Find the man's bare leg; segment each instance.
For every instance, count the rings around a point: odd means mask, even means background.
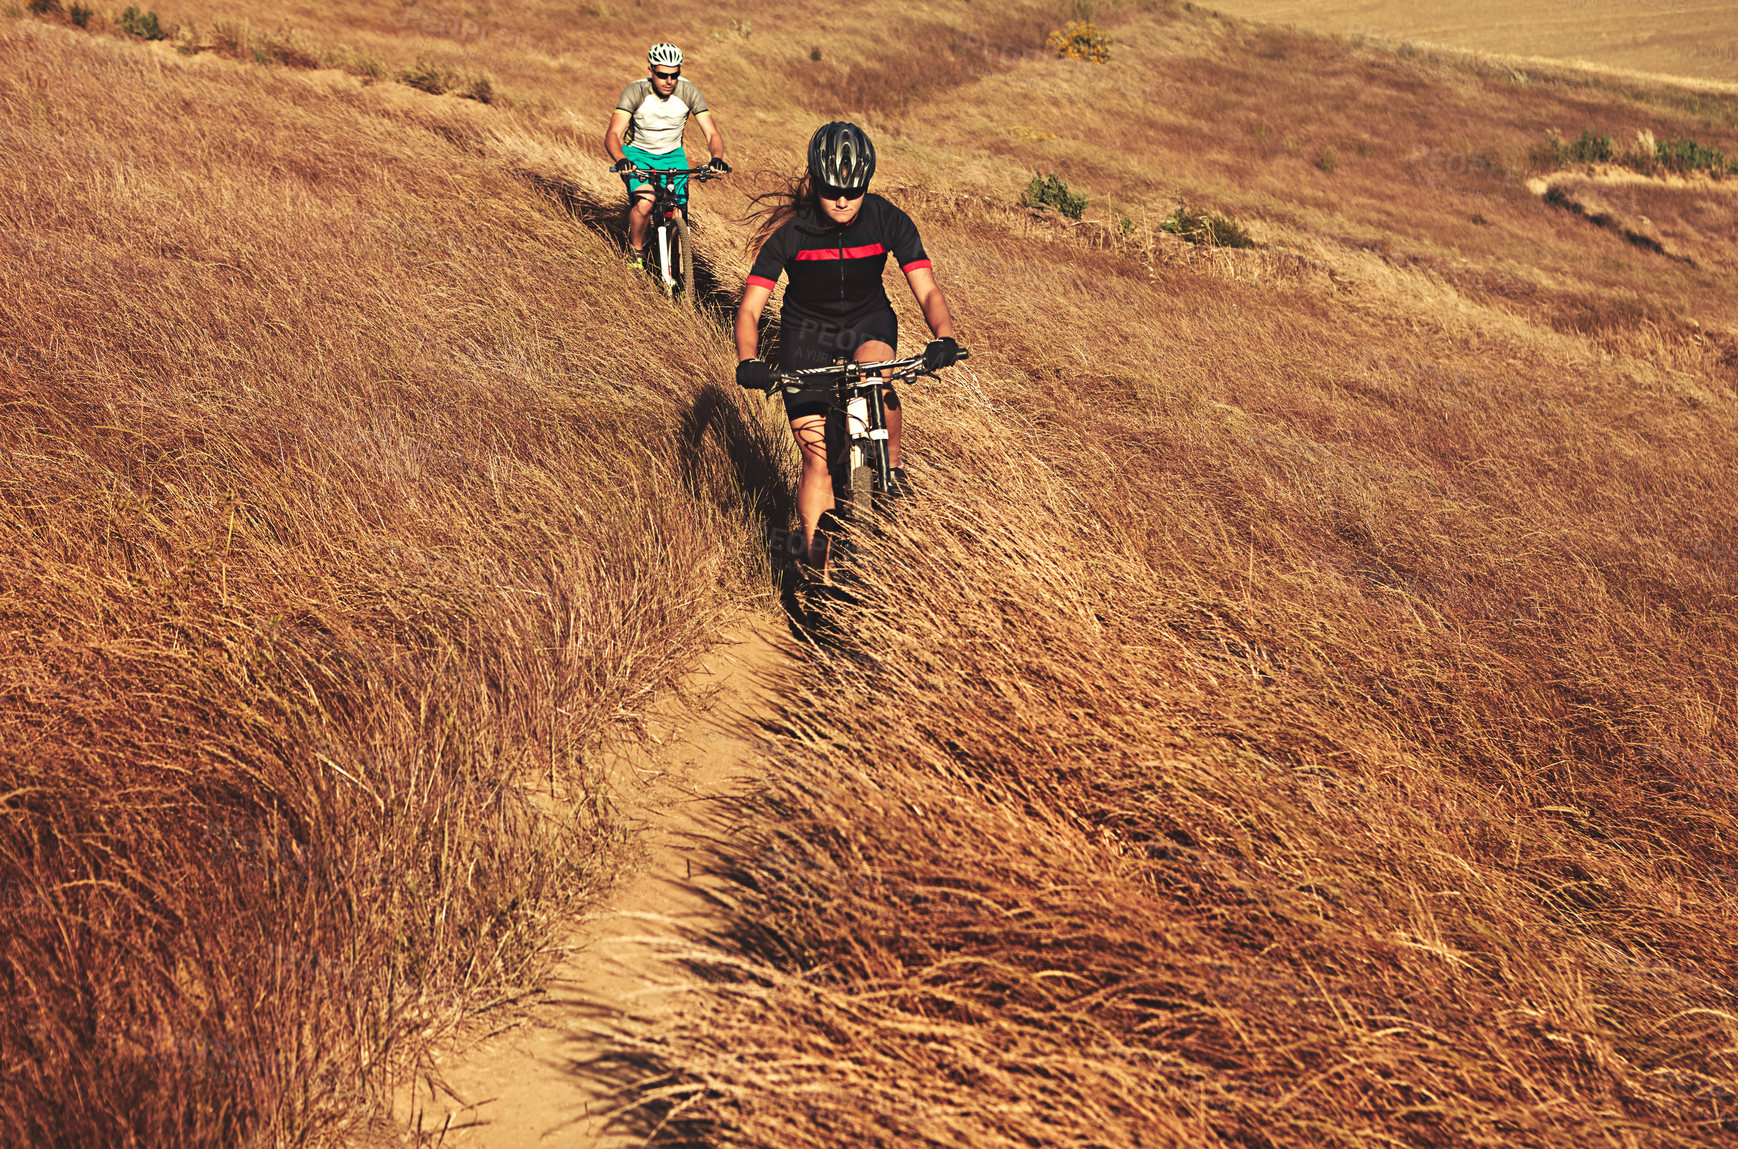
[[[629,236],[631,249],[637,250],[644,249],[652,207],[652,197],[648,194],[636,193],[633,197],[628,215]]]

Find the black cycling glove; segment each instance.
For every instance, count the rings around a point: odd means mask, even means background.
[[[611,170],[616,173],[623,173],[632,170],[635,166],[634,161],[625,157],[614,163]]]
[[[934,340],[927,345],[923,357],[923,365],[926,370],[932,371],[954,365],[959,358],[959,345],[953,337],[943,337]]]
[[[728,173],[732,170],[729,164],[721,157],[713,157],[709,162],[708,167],[713,171],[722,174]]]
[[[746,390],[769,391],[774,381],[774,376],[770,367],[764,362],[756,358],[739,361],[736,371],[736,379],[739,385]]]

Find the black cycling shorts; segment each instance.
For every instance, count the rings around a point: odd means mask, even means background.
[[[879,341],[897,349],[897,319],[891,308],[885,308],[846,325],[800,316],[782,316],[779,334],[778,369],[784,372],[830,365],[840,358],[854,359],[858,349],[868,342]],[[830,404],[830,391],[824,388],[783,393],[787,416],[792,420],[809,415],[827,415]],[[887,405],[897,409],[898,399],[892,398]]]

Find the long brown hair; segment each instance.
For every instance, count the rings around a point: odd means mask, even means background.
[[[743,218],[744,222],[755,220],[759,221],[749,241],[750,250],[757,251],[783,225],[807,207],[811,207],[817,202],[812,179],[806,169],[799,177],[790,180],[783,186],[752,196],[749,202],[753,205]]]

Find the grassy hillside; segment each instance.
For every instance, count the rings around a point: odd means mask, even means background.
[[[0,25],[6,156],[6,629],[4,886],[23,927],[7,935],[6,1120],[71,1143],[303,1140],[355,1125],[441,1023],[532,977],[550,919],[583,904],[610,874],[610,816],[587,792],[586,754],[705,642],[712,619],[755,593],[756,530],[788,502],[781,451],[748,402],[717,389],[730,360],[717,319],[672,313],[612,258],[598,135],[650,38],[675,39],[716,107],[739,175],[696,193],[720,314],[747,263],[744,197],[792,169],[815,122],[849,114],[877,135],[882,189],[918,219],[973,356],[969,371],[909,395],[917,501],[869,552],[875,590],[765,739],[766,787],[720,821],[719,862],[736,883],[686,1025],[622,1045],[625,1117],[672,1139],[738,1144],[1701,1144],[1733,1142],[1736,517],[1729,494],[1738,392],[1731,181],[1558,169],[1546,132],[1689,139],[1738,155],[1738,101],[1263,28],[1156,1],[1099,10],[1112,65],[1055,59],[1043,40],[1079,11],[957,2],[914,11],[885,2],[826,18],[795,6],[632,8],[354,6],[343,15],[209,3],[160,12],[166,41],[20,15]],[[1196,247],[1177,236],[1179,205],[1236,221],[1253,248]],[[1089,202],[1079,223],[1020,204],[1033,173],[1059,174]],[[402,84],[435,71],[488,103]]]

